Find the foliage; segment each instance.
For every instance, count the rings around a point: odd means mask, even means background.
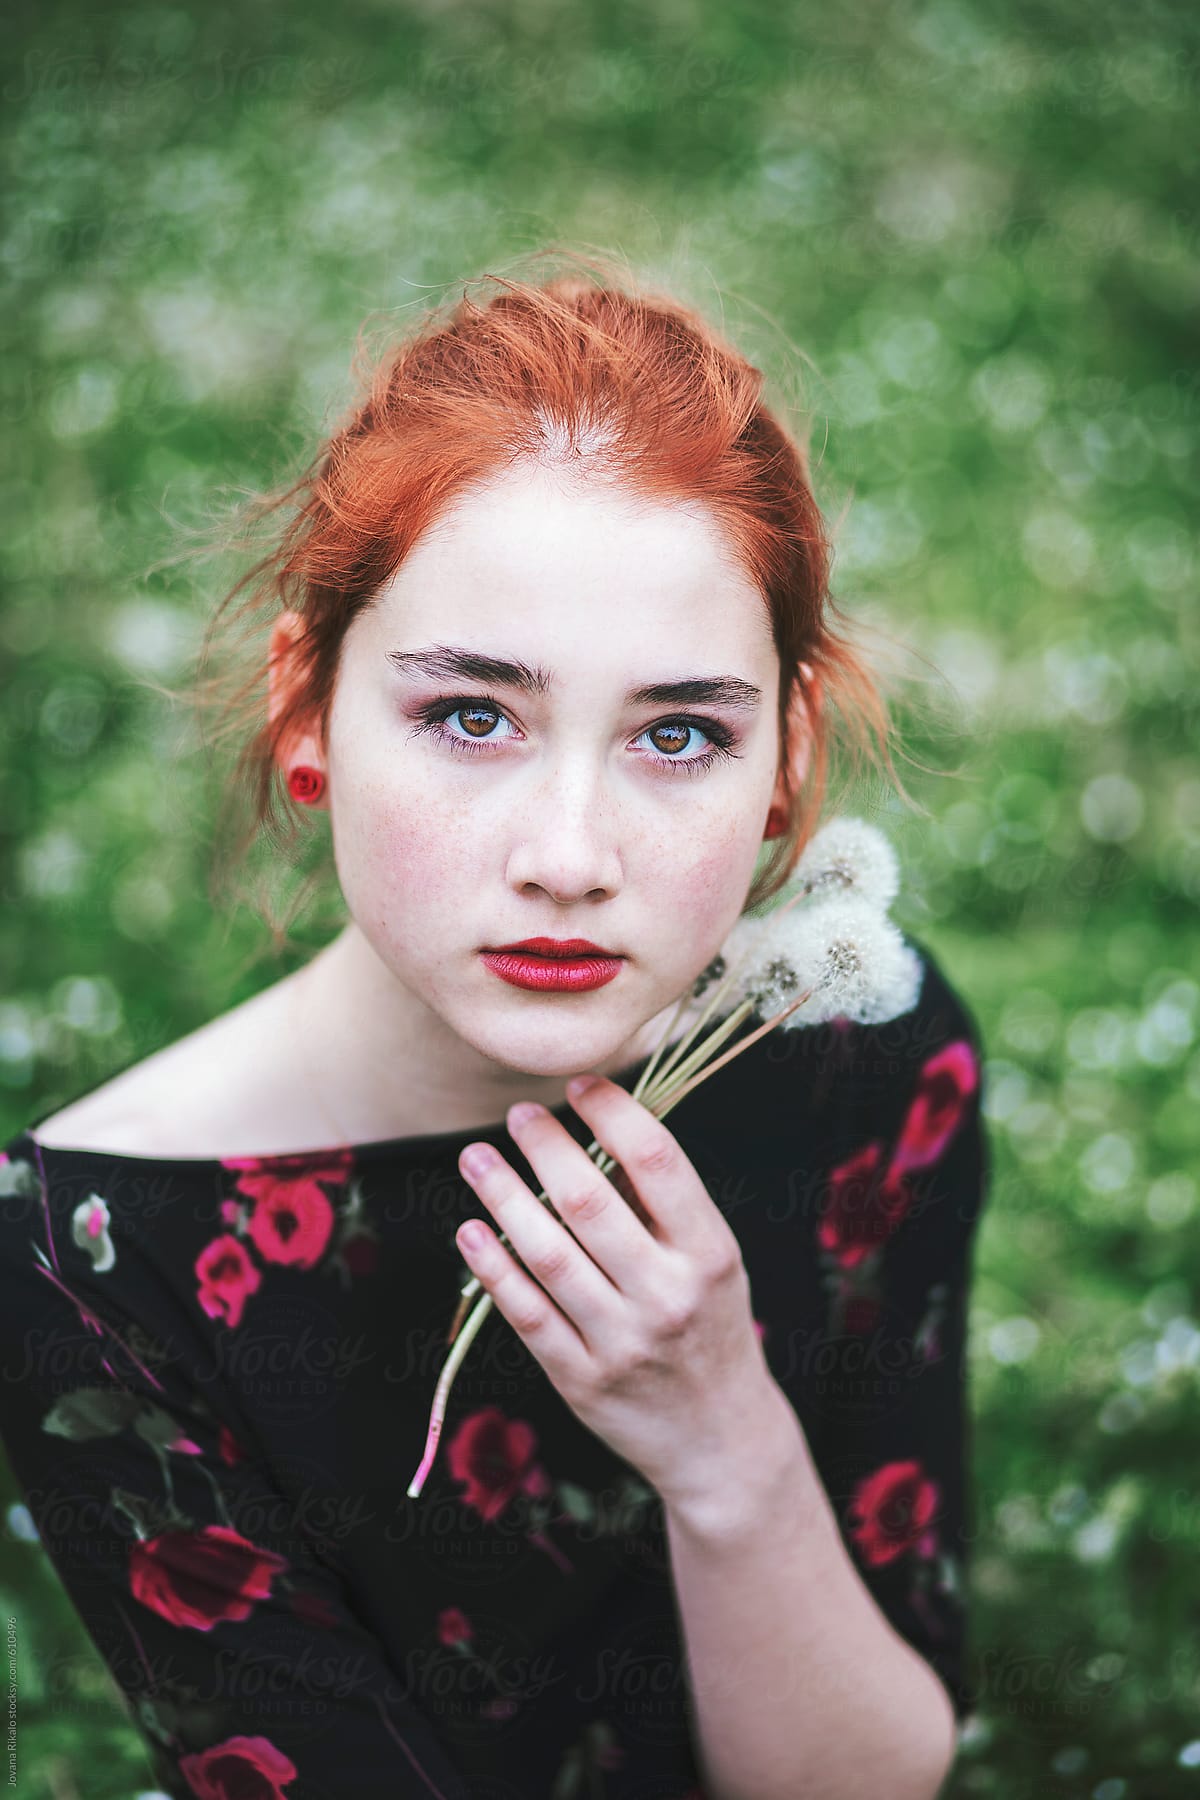
[[[1195,207],[1179,146],[1195,109],[1195,20],[1185,11],[944,0],[894,10],[691,0],[649,19],[616,3],[373,7],[100,8],[71,1],[9,35],[4,138],[13,204],[2,250],[9,338],[2,380],[13,451],[1,552],[10,595],[0,625],[10,668],[0,725],[7,987],[0,1003],[0,1094],[9,1133],[225,1010],[280,974],[250,913],[221,918],[206,897],[212,777],[154,683],[178,681],[226,571],[178,559],[220,498],[294,473],[347,391],[352,341],[364,316],[399,324],[427,298],[552,238],[614,247],[725,322],[786,404],[810,413],[819,500],[838,524],[835,590],[854,618],[920,653],[899,719],[926,819],[877,794],[904,870],[896,917],[933,948],[981,1021],[995,1171],[977,1254],[971,1329],[977,1535],[972,1597],[979,1708],[964,1733],[953,1794],[1127,1800],[1190,1793],[1200,1755],[1196,1571],[1200,1077],[1196,918],[1200,879],[1195,552],[1187,527],[1196,489]],[[123,1800],[148,1784],[144,1754],[16,1507],[1,1551],[7,1610],[19,1618],[22,1792]]]

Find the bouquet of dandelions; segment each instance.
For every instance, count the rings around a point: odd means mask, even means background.
[[[783,896],[766,914],[742,914],[716,956],[679,1000],[668,1027],[631,1093],[661,1119],[692,1090],[774,1028],[793,1029],[839,1018],[874,1025],[909,1012],[918,999],[922,972],[921,960],[886,913],[898,890],[898,866],[890,842],[877,828],[860,819],[839,817],[814,834],[782,891]],[[494,1303],[485,1293],[462,1323],[482,1284],[474,1275],[465,1282],[447,1340],[452,1347],[437,1384],[423,1457],[406,1493],[418,1497],[434,1460],[454,1376]],[[721,1054],[721,1047],[752,1014],[765,1021]],[[587,1152],[606,1174],[616,1162],[593,1138]],[[689,1012],[699,1013],[679,1042],[672,1041]],[[545,1190],[537,1198],[554,1210]]]

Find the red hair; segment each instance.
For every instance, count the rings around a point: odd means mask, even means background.
[[[847,622],[829,593],[831,545],[810,484],[807,449],[762,400],[763,374],[688,305],[641,287],[613,257],[569,253],[576,269],[539,281],[484,275],[493,290],[480,305],[467,290],[449,310],[437,306],[368,368],[361,395],[291,487],[253,501],[245,516],[251,527],[289,515],[268,551],[226,594],[203,637],[201,669],[213,658],[216,632],[239,595],[250,593],[228,622],[258,613],[269,629],[281,609],[295,610],[305,621],[290,666],[286,700],[267,718],[265,653],[259,648],[246,677],[230,689],[230,664],[198,678],[192,698],[218,715],[211,741],[241,740],[241,750],[226,793],[226,806],[250,803],[241,830],[217,843],[229,868],[240,866],[262,832],[290,852],[298,816],[283,783],[280,759],[291,736],[313,727],[324,742],[345,631],[426,530],[458,498],[523,459],[620,484],[644,497],[705,502],[767,606],[780,665],[778,716],[782,762],[795,752],[797,730],[811,738],[809,767],[790,804],[788,830],[770,843],[747,896],[747,911],[776,895],[820,821],[831,763],[830,713],[836,708],[856,761],[883,762],[903,794],[889,751],[889,711],[871,671],[835,626]],[[286,943],[286,920],[273,917],[261,889],[256,901],[280,949]]]

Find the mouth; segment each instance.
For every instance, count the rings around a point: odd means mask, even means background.
[[[499,948],[482,950],[481,956],[490,970],[511,985],[539,992],[584,992],[607,984],[620,972],[625,957],[582,939],[558,940],[537,938]]]
[[[576,959],[589,956],[620,960],[620,954],[581,938],[555,940],[548,937],[537,937],[497,947],[488,947],[485,953],[528,956],[539,956],[554,959]]]

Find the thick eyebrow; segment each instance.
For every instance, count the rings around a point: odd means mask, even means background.
[[[421,650],[387,652],[388,660],[403,674],[419,674],[438,681],[460,678],[514,688],[538,697],[550,694],[554,676],[544,668],[455,646],[433,645]],[[762,690],[738,676],[693,676],[670,681],[640,685],[627,691],[625,699],[630,706],[652,705],[711,704],[752,711],[762,700]]]

